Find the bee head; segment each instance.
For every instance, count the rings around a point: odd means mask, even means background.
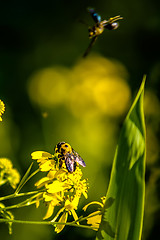
[[[63,154],[67,153],[71,153],[72,151],[72,147],[67,143],[63,142],[59,142],[56,146],[55,148],[55,152],[58,153]]]

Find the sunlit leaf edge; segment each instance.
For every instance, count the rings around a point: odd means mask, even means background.
[[[139,213],[140,225],[136,228],[138,229],[139,227],[139,231],[137,231],[137,234],[133,234],[134,235],[132,239],[131,238],[127,238],[127,235],[123,237],[123,240],[127,239],[130,240],[134,239],[136,240],[141,238],[142,226],[143,221],[144,203],[144,196],[145,186],[144,182],[145,160],[145,126],[143,108],[143,95],[146,76],[144,76],[142,83],[135,99],[124,122],[124,125],[122,129],[120,139],[123,133],[125,126],[125,124],[131,120],[134,122],[135,121],[137,125],[139,125],[142,135],[144,139],[144,149],[142,155],[142,161],[141,159],[142,165],[142,186],[140,186],[142,192],[139,205],[140,207]],[[110,221],[109,213],[108,215],[109,210],[105,206],[100,227],[96,238],[97,240],[106,239],[118,239],[116,240],[122,239],[118,237],[118,232],[115,231],[115,234],[113,234],[114,230],[113,229],[113,225],[114,227],[113,221]],[[111,197],[115,198],[115,194],[114,196],[112,195],[114,187],[112,185],[114,184],[115,174],[116,161],[120,143],[119,139],[119,144],[118,144],[112,168],[111,176],[109,186],[107,193],[107,198]],[[108,230],[108,226],[106,229],[106,222],[109,224],[110,228],[109,232]],[[124,176],[123,173],[122,176]]]

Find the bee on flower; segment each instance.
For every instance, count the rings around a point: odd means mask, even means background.
[[[67,143],[63,142],[59,142],[56,146],[55,148],[55,152],[58,154],[58,158],[59,158],[61,162],[60,164],[62,164],[64,160],[67,170],[70,172],[74,172],[76,168],[77,164],[79,164],[84,167],[86,167],[86,165],[84,161],[76,151]]]
[[[39,151],[33,152],[31,155],[33,160],[36,160],[39,165],[39,170],[43,172],[47,172],[46,176],[40,179],[35,185],[38,189],[44,189],[44,191],[40,192],[37,197],[36,206],[38,207],[41,201],[45,202],[48,208],[46,214],[43,219],[47,219],[53,216],[51,221],[53,222],[57,221],[60,223],[66,223],[68,219],[68,215],[72,215],[76,222],[78,218],[76,211],[78,208],[79,200],[83,195],[87,199],[88,184],[86,179],[81,180],[83,175],[79,165],[79,164],[85,167],[86,165],[82,158],[77,154],[69,144],[64,142],[61,142],[56,145],[55,150],[55,154],[53,155],[47,152]],[[58,233],[62,231],[66,224],[55,224],[55,231]],[[54,214],[55,207],[59,207],[58,213]]]

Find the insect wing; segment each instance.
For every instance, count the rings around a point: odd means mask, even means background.
[[[97,14],[93,8],[89,8],[88,10],[91,15],[93,19],[96,23],[100,23],[101,21],[101,16]]]
[[[103,26],[109,30],[114,30],[118,28],[119,26],[119,24],[120,23],[116,22],[120,20],[124,18],[119,15],[118,16],[112,17],[107,20],[104,20],[103,22]]]
[[[115,22],[110,24],[109,24],[105,26],[104,27],[109,30],[114,30],[118,28],[119,27],[119,23]]]
[[[86,167],[86,165],[83,159],[79,156],[80,157],[76,157],[76,162],[78,162],[81,166]]]
[[[97,36],[96,36],[94,37],[93,37],[90,43],[83,56],[84,57],[86,57],[90,51],[97,38]]]
[[[65,162],[67,170],[70,172],[74,172],[76,167],[75,161],[75,157],[71,154],[66,154],[65,158]]]
[[[76,151],[75,153],[75,150],[72,149],[73,152],[75,156],[75,161],[79,163],[81,166],[86,167],[86,165],[84,161],[79,155]]]

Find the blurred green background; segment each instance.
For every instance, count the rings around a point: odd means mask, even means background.
[[[160,133],[160,104],[159,100],[160,78],[160,16],[159,12],[160,6],[160,1],[118,1],[114,0],[110,1],[47,1],[0,1],[0,99],[6,103],[6,111],[0,124],[0,157],[9,157],[23,176],[31,161],[30,153],[39,149],[53,153],[55,145],[60,141],[67,141],[79,153],[86,163],[87,167],[83,169],[84,178],[88,178],[90,185],[87,200],[83,198],[80,203],[80,209],[90,201],[98,200],[106,194],[112,162],[121,126],[133,99],[140,85],[143,74],[147,74],[145,97],[145,113],[147,132],[146,198],[143,234],[143,240],[159,239],[158,233],[160,226],[160,168],[159,155]],[[94,239],[95,232],[66,227],[62,233],[56,235],[51,227],[44,226],[14,225],[12,237],[8,235],[7,226],[1,224],[0,228],[1,236],[5,239],[17,240],[22,239],[39,240],[44,239]],[[93,6],[104,20],[120,14],[124,19],[120,21],[120,27],[115,31],[106,31],[99,37],[90,54],[84,59],[82,57],[89,43],[87,27],[79,22],[82,20],[92,26],[94,22],[86,9]],[[42,206],[38,211],[34,206],[13,211],[16,219],[33,220],[41,220],[45,211]],[[34,182],[38,179],[38,175],[29,182],[24,191],[34,190]],[[5,195],[12,191],[8,188],[3,187],[0,195]],[[14,203],[9,200],[8,205]],[[78,215],[83,213],[79,210]]]

